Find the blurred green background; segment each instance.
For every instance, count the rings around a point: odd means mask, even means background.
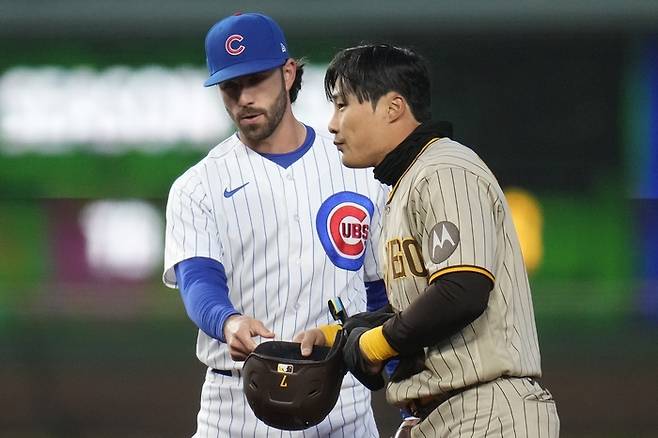
[[[504,189],[519,189],[539,207],[539,256],[530,278],[541,345],[545,383],[557,399],[564,437],[656,437],[658,370],[658,3],[650,1],[530,2],[488,1],[454,2],[391,1],[337,2],[249,1],[228,5],[212,1],[0,1],[0,388],[0,437],[177,437],[193,435],[204,369],[193,354],[196,334],[177,294],[161,284],[164,209],[170,183],[232,130],[215,90],[203,89],[205,32],[216,20],[237,10],[268,12],[284,27],[294,57],[304,56],[309,66],[296,112],[301,119],[324,129],[326,110],[321,81],[323,68],[336,50],[368,40],[412,45],[431,60],[435,118],[454,122],[455,139],[475,149],[494,171]],[[382,436],[389,436],[398,420],[379,392],[374,403]]]

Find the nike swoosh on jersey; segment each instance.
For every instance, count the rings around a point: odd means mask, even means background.
[[[224,191],[224,196],[225,198],[229,198],[231,197],[237,192],[246,186],[246,185],[250,183],[248,182],[241,186],[229,191],[227,187]]]

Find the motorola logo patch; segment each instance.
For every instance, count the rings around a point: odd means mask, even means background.
[[[446,260],[455,250],[460,240],[460,235],[459,230],[456,225],[448,221],[443,221],[435,225],[430,232],[430,258],[434,263],[438,264]]]

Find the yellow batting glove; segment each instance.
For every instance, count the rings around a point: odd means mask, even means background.
[[[379,326],[365,332],[359,339],[359,346],[364,356],[369,362],[374,363],[382,362],[390,358],[398,355],[398,352],[393,349],[383,335],[383,326]]]

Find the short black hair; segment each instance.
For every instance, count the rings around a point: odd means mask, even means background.
[[[329,100],[333,102],[336,85],[340,85],[339,92],[342,99],[348,94],[353,94],[361,104],[365,101],[371,102],[374,108],[379,99],[388,92],[393,91],[400,93],[406,100],[416,120],[420,122],[428,122],[431,118],[431,103],[429,69],[426,60],[413,50],[409,48],[398,47],[386,44],[367,44],[341,50],[335,55],[329,66],[325,75],[324,86],[326,95]]]

